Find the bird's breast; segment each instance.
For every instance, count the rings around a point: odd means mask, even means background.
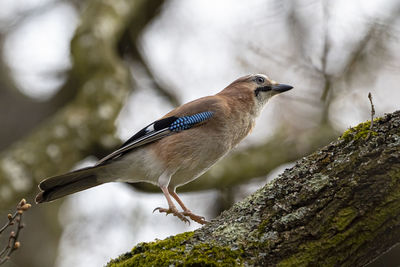
[[[184,184],[198,177],[207,170],[230,151],[234,147],[250,132],[253,126],[253,120],[244,119],[236,120],[234,124],[229,120],[222,121],[214,120],[212,127],[205,127],[201,126],[180,132],[164,138],[152,145],[152,148],[156,156],[169,172],[174,174],[171,179],[171,185],[176,186]]]

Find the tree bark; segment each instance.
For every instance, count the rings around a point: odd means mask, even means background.
[[[297,162],[294,167],[286,170],[274,180],[244,200],[236,204],[229,210],[224,212],[210,223],[196,231],[182,234],[159,241],[139,244],[131,251],[110,262],[108,266],[171,265],[179,266],[197,264],[222,265],[279,266],[363,266],[393,246],[400,238],[400,110],[374,121],[374,128],[370,130],[370,122],[366,122],[348,130],[336,141]]]

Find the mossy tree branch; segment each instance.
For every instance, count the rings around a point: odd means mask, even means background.
[[[229,210],[224,212],[209,224],[194,232],[187,233],[150,243],[141,243],[131,251],[110,262],[108,266],[126,266],[157,265],[214,264],[219,266],[237,264],[265,266],[363,266],[394,245],[400,238],[400,110],[375,121],[373,130],[369,130],[370,122],[363,123],[356,127],[345,132],[341,138],[333,143],[298,161],[294,166],[241,202],[237,203]]]

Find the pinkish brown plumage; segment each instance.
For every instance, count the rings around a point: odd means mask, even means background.
[[[291,86],[278,84],[262,74],[243,76],[236,80],[216,95],[204,97],[185,104],[173,110],[160,119],[144,128],[126,142],[123,146],[99,161],[95,166],[49,178],[41,182],[39,187],[42,191],[35,197],[38,203],[50,201],[103,183],[116,181],[125,182],[146,182],[158,185],[166,197],[168,204],[168,208],[155,208],[160,212],[171,213],[186,222],[189,218],[201,224],[207,223],[203,217],[193,214],[184,204],[175,192],[176,188],[197,178],[224,156],[250,133],[255,124],[255,120],[268,100],[274,95],[291,89]],[[184,210],[180,213],[173,202],[172,197]]]

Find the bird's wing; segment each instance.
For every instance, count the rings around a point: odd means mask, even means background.
[[[177,133],[181,131],[186,130],[205,122],[213,116],[214,112],[210,111],[206,111],[204,112],[196,113],[192,115],[182,116],[173,116],[165,117],[152,123],[138,132],[125,142],[121,147],[100,160],[98,161],[96,165],[99,165],[104,163],[111,159],[114,159],[121,156],[127,152],[133,149],[155,141],[163,138],[172,134]]]

